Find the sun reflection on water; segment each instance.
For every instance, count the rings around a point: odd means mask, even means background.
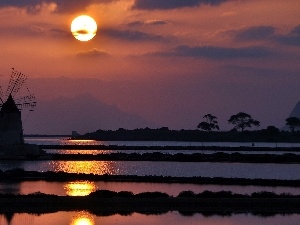
[[[70,182],[64,185],[64,189],[66,190],[66,194],[69,196],[86,196],[90,194],[90,193],[95,191],[96,190],[96,186],[94,182],[86,181],[76,181],[74,182]]]
[[[72,218],[71,224],[69,225],[95,225],[93,216],[89,213],[85,211],[81,211],[83,212],[80,212]]]
[[[69,145],[67,144],[72,145],[100,145],[104,143],[102,141],[90,140],[77,140],[67,139],[69,140],[65,140],[64,139],[63,144]]]
[[[114,174],[113,170],[114,166],[113,167],[114,162],[106,161],[52,161],[51,163],[51,167],[53,167],[54,171],[57,172],[75,173],[80,174],[80,173],[87,174],[100,174],[98,175],[107,174]]]

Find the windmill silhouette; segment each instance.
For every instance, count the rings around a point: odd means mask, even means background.
[[[21,110],[33,111],[36,105],[35,96],[29,92],[29,90],[25,82],[28,77],[22,73],[17,71],[13,68],[8,86],[4,95],[1,87],[0,94],[0,145],[17,145],[24,144],[23,131],[21,115]],[[18,99],[15,99],[16,94],[19,92],[22,86],[26,86],[26,90],[29,94],[25,96]]]
[[[24,110],[33,111],[36,105],[35,97],[34,94],[31,94],[25,82],[27,78],[28,77],[24,74],[13,69],[12,67],[12,71],[9,83],[4,96],[3,95],[2,89],[0,86],[0,99],[1,101],[0,106],[1,110],[2,108],[5,103],[9,98],[12,98],[15,103],[15,104],[19,110]],[[16,95],[20,90],[22,86],[26,86],[25,87],[27,91],[28,95],[19,98],[15,98]],[[7,100],[5,101],[4,102],[5,97]]]

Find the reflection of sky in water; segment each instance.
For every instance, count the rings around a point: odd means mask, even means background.
[[[64,150],[52,149],[47,149],[46,152],[52,154],[90,154],[94,155],[101,154],[109,154],[117,151],[107,150],[79,150],[81,149],[77,150],[73,149],[72,150],[68,150],[62,149]]]
[[[62,138],[63,137],[25,137],[25,143],[43,145],[113,145],[124,146],[122,145],[129,146],[224,146],[237,147],[246,146],[251,147],[253,142],[188,142],[166,141],[106,141],[84,140],[70,140],[66,137]],[[254,142],[256,148],[257,147],[300,147],[300,143],[281,143],[259,142]]]
[[[90,194],[90,193],[95,191],[96,190],[96,186],[94,182],[86,181],[77,181],[73,182],[68,182],[68,183],[64,185],[64,189],[66,190],[66,194],[69,196],[86,196]]]
[[[251,225],[255,224],[260,225],[299,225],[300,215],[296,214],[290,215],[279,215],[268,217],[257,216],[250,214],[234,214],[231,216],[205,216],[200,214],[196,214],[189,216],[184,216],[177,212],[171,212],[161,215],[146,215],[137,213],[127,216],[118,215],[118,214],[110,216],[99,216],[93,215],[85,211],[81,211],[77,212],[58,212],[46,214],[32,214],[18,213],[14,214],[10,224],[13,225],[56,225],[141,225],[139,224],[148,225],[166,225],[164,224],[181,225],[185,224],[192,225],[241,225],[239,224],[247,225]],[[0,214],[0,225],[8,225],[7,220],[3,214]]]
[[[73,215],[72,220],[70,224],[71,225],[94,225],[95,223],[94,224],[94,219],[93,215],[92,215],[89,213],[85,211],[80,211],[82,212],[78,212],[74,217]]]
[[[0,161],[0,170],[4,171],[15,168],[22,168],[28,171],[37,171],[41,172],[46,171],[60,171],[70,173],[74,173],[97,174],[101,175],[105,174],[116,175],[133,175],[148,176],[146,175],[185,177],[201,176],[208,177],[232,177],[247,178],[278,179],[300,179],[300,164],[267,164],[245,163],[208,163],[186,162],[155,162],[145,161],[141,162],[129,161],[25,161],[21,164],[17,161]]]
[[[78,173],[91,174],[114,174],[115,172],[114,168],[116,163],[115,162],[107,161],[53,161],[52,160],[51,165],[56,173],[60,171],[70,173],[75,173],[80,174]]]

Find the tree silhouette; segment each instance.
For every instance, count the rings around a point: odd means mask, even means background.
[[[260,122],[256,120],[252,119],[252,118],[249,114],[242,112],[237,113],[239,114],[233,115],[232,115],[228,121],[230,123],[236,126],[234,128],[238,130],[239,128],[243,132],[246,127],[250,128],[254,125],[255,126],[259,126],[260,124]]]
[[[286,119],[286,125],[287,125],[289,126],[291,131],[294,132],[295,132],[296,128],[299,127],[300,127],[300,119],[297,117],[290,117]]]
[[[206,121],[200,122],[197,127],[198,128],[202,130],[209,131],[211,131],[215,129],[219,130],[218,121],[217,122],[217,117],[210,114],[208,114],[203,117],[203,118],[207,120]]]

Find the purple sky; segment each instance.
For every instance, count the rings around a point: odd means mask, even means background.
[[[46,0],[42,1],[34,0],[23,1],[15,0],[1,0],[0,5],[0,43],[1,53],[0,77],[2,89],[5,90],[12,66],[29,76],[27,84],[40,102],[50,101],[59,97],[73,98],[88,93],[104,104],[111,105],[123,112],[135,115],[158,126],[167,126],[172,129],[195,129],[204,115],[210,113],[218,117],[221,131],[233,128],[226,122],[231,115],[244,111],[261,122],[261,129],[271,125],[282,127],[289,114],[300,98],[300,2],[296,0],[120,0]],[[82,14],[89,15],[95,19],[98,25],[97,35],[89,42],[80,42],[73,37],[70,31],[70,24],[75,17]],[[78,121],[84,110],[93,111],[93,106],[78,110]],[[30,127],[30,122],[24,128],[31,132],[41,132]],[[35,115],[40,112],[37,105]],[[105,120],[110,118],[99,118]]]

